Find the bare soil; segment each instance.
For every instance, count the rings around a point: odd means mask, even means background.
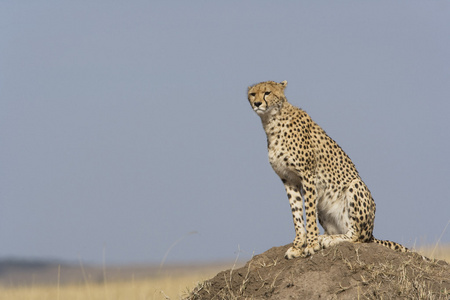
[[[448,263],[443,261],[428,261],[416,253],[401,253],[373,243],[362,244],[348,243],[343,243],[338,246],[323,250],[310,257],[288,260],[284,259],[284,253],[291,245],[273,248],[259,255],[254,256],[244,267],[220,272],[213,278],[199,284],[186,299],[344,299],[450,299],[450,267]]]

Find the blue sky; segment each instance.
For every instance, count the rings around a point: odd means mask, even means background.
[[[372,193],[377,204],[374,235],[378,238],[394,240],[409,246],[436,243],[450,219],[450,206],[447,193],[450,177],[450,3],[434,1],[345,1],[227,1],[221,2],[191,1],[106,1],[86,2],[62,1],[3,1],[0,5],[0,166],[0,257],[51,258],[116,263],[150,262],[159,263],[167,253],[167,262],[206,261],[233,259],[239,249],[242,258],[293,241],[294,231],[289,205],[283,186],[268,163],[265,136],[259,118],[251,109],[245,96],[248,85],[267,80],[288,80],[286,95],[291,103],[306,110],[349,155]],[[450,228],[442,236],[441,242],[450,244]]]

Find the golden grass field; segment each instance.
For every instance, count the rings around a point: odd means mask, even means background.
[[[37,286],[14,288],[0,288],[0,299],[6,299],[17,300],[21,299],[38,300],[58,299],[71,300],[80,299],[78,300],[121,299],[179,299],[188,293],[188,290],[193,288],[198,282],[214,275],[214,274],[205,275],[196,274],[190,275],[154,278],[144,280],[120,282],[109,282],[105,284],[91,283],[82,285],[52,286]]]
[[[202,271],[196,271],[195,273],[179,275],[162,275],[154,278],[134,280],[119,282],[91,283],[86,283],[81,285],[31,286],[13,288],[0,286],[0,299],[17,300],[22,299],[35,300],[61,299],[68,300],[89,300],[112,299],[116,300],[123,299],[179,299],[186,295],[199,283],[214,276],[214,275],[222,269],[206,268]],[[434,247],[420,247],[416,250],[427,257],[445,260],[450,263],[450,245]]]
[[[210,278],[223,269],[231,268],[232,264],[228,265],[224,265],[220,267],[216,265],[197,268],[191,273],[187,274],[185,270],[177,274],[172,273],[149,278],[123,281],[87,282],[83,284],[65,285],[37,285],[14,287],[10,287],[0,286],[0,300],[6,299],[11,300],[22,300],[26,299],[31,300],[73,300],[77,299],[84,300],[115,299],[180,299],[185,295],[200,282]]]

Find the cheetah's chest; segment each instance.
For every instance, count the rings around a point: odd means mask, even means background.
[[[268,146],[268,155],[269,161],[272,167],[275,172],[280,178],[301,184],[301,177],[295,169],[295,165],[289,153],[286,153],[286,149],[282,146],[280,141],[269,141]]]

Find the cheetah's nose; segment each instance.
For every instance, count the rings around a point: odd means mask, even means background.
[[[253,104],[257,107],[258,107],[263,103],[261,102],[256,102]]]

